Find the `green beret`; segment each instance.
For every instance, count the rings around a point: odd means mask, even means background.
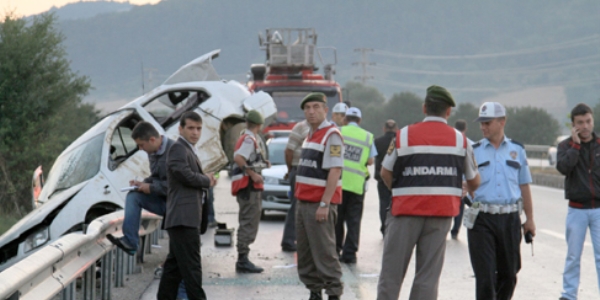
[[[310,102],[318,102],[327,103],[327,98],[325,94],[320,92],[312,92],[314,93],[310,93],[302,100],[301,105],[301,109],[304,109],[304,104]]]
[[[451,107],[455,107],[456,105],[454,100],[451,94],[444,88],[440,86],[434,85],[431,86],[427,88],[427,92],[426,99],[429,98],[433,100],[436,100],[445,102],[451,106]]]
[[[264,119],[260,112],[259,112],[256,110],[252,110],[247,113],[246,118],[247,121],[256,124],[264,124]]]

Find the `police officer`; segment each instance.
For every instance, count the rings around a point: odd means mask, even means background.
[[[290,183],[290,198],[291,206],[287,213],[284,228],[281,245],[283,252],[296,252],[296,237],[295,222],[296,200],[294,195],[295,189],[295,181],[297,168],[301,152],[302,144],[308,134],[309,126],[305,119],[296,124],[291,131],[285,151],[285,159],[288,170],[286,178]]]
[[[332,120],[337,127],[340,128],[344,125],[344,119],[349,106],[345,103],[341,102],[335,104],[332,110]]]
[[[481,186],[474,192],[473,206],[479,206],[479,212],[472,228],[468,230],[469,253],[476,280],[476,299],[483,300],[495,299],[502,300],[511,299],[517,282],[517,274],[521,266],[520,251],[521,231],[520,208],[524,209],[527,220],[523,225],[524,232],[530,232],[535,237],[535,228],[531,193],[529,185],[532,181],[523,145],[506,137],[504,131],[506,120],[505,108],[498,102],[485,102],[480,108],[478,118],[474,121],[479,122],[484,138],[473,146],[475,156],[481,176]]]
[[[410,295],[410,300],[437,300],[439,279],[443,265],[447,233],[451,225],[452,217],[458,214],[462,193],[462,175],[466,177],[469,191],[473,191],[479,186],[479,178],[471,147],[462,133],[447,125],[447,120],[455,103],[451,95],[445,88],[434,85],[428,88],[423,109],[426,116],[423,122],[404,127],[397,133],[396,138],[390,146],[382,165],[381,177],[385,184],[392,189],[392,205],[386,220],[386,230],[381,273],[379,277],[377,300],[398,299],[401,287],[414,247],[417,246],[416,273]]]
[[[239,225],[237,239],[238,260],[236,263],[236,272],[243,273],[262,273],[264,269],[254,265],[248,258],[249,249],[249,245],[253,243],[257,235],[262,207],[262,201],[263,179],[260,172],[261,167],[270,167],[270,163],[264,159],[263,151],[261,147],[262,141],[259,133],[261,126],[264,122],[262,115],[256,110],[252,110],[247,113],[246,120],[247,128],[238,140],[235,147],[234,158],[235,163],[231,178],[232,182],[232,194],[236,196],[239,207]]]
[[[341,135],[336,126],[326,120],[328,109],[326,105],[327,99],[323,93],[310,93],[302,100],[301,107],[304,111],[307,122],[310,126],[310,131],[303,145],[297,171],[295,196],[298,200],[296,210],[297,253],[299,278],[310,291],[310,300],[322,300],[322,290],[325,289],[330,299],[338,299],[343,292],[343,284],[341,280],[341,268],[336,251],[335,236],[335,225],[337,217],[337,207],[341,202],[342,191],[340,178],[343,165],[344,149]]]
[[[336,225],[336,243],[341,262],[352,264],[357,262],[356,252],[358,251],[360,232],[360,227],[362,218],[366,179],[370,177],[367,166],[373,164],[374,158],[377,154],[374,144],[373,134],[359,127],[362,118],[361,111],[355,107],[347,109],[344,123],[348,125],[341,127],[341,131],[344,142],[344,165],[342,175],[342,193],[343,202],[338,208],[338,219]],[[347,233],[344,237],[344,229],[345,224],[347,228]]]

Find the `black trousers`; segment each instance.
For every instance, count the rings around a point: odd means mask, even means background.
[[[176,300],[178,288],[182,278],[185,284],[187,294],[190,300],[206,300],[206,295],[202,287],[202,272],[200,250],[200,232],[199,228],[179,227],[167,229],[169,236],[169,253],[163,267],[163,274],[161,278],[157,295],[157,299],[162,300]]]
[[[388,210],[390,209],[392,199],[392,195],[391,190],[389,190],[387,186],[382,181],[378,181],[377,187],[379,196],[379,213],[381,224],[380,230],[382,234],[384,234],[385,228],[385,222]]]
[[[295,220],[296,202],[297,200],[294,196],[295,191],[296,173],[297,167],[293,167],[288,175],[290,183],[290,189],[291,195],[290,199],[291,205],[286,217],[281,245],[283,247],[288,247],[292,248],[296,247],[296,239]]]
[[[458,215],[454,217],[453,225],[451,229],[451,234],[454,235],[458,235],[460,228],[462,224],[463,215],[464,211],[464,207],[465,205],[463,200],[464,198],[460,200],[461,201],[459,213]]]
[[[336,240],[336,245],[338,253],[341,253],[341,257],[351,259],[356,257],[356,252],[358,251],[360,232],[361,223],[363,211],[363,205],[364,195],[360,195],[352,192],[343,191],[342,198],[342,204],[338,205],[338,218],[335,226]],[[348,232],[344,235],[346,226]]]
[[[518,213],[504,214],[495,214],[479,213],[473,228],[468,231],[468,243],[471,262],[476,280],[476,300],[507,300],[512,298],[517,281],[517,274],[521,267],[520,247],[521,237],[521,221]]]

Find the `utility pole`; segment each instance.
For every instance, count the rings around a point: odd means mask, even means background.
[[[370,62],[369,63],[367,54],[368,52],[372,52],[375,50],[371,48],[357,48],[353,50],[355,51],[353,52],[360,52],[361,54],[361,61],[359,62],[355,62],[352,64],[353,66],[360,65],[362,70],[362,75],[360,76],[356,76],[355,79],[359,79],[363,85],[367,83],[365,82],[369,79],[373,79],[374,77],[373,76],[369,76],[367,72],[367,66],[370,65],[372,66],[376,64],[375,62]]]

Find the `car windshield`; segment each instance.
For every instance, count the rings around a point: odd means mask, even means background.
[[[269,161],[270,161],[272,165],[284,165],[285,163],[285,151],[286,143],[269,143],[268,147],[269,155]]]
[[[273,91],[271,95],[277,107],[278,112],[277,115],[276,120],[283,123],[300,121],[305,119],[304,113],[300,106],[302,99],[310,92],[306,91]],[[340,101],[339,96],[336,91],[333,93],[326,93],[327,97],[327,103],[329,107],[329,111],[331,112],[334,105]]]
[[[102,147],[104,143],[104,134],[100,134],[96,136],[63,154],[56,160],[48,176],[43,193],[42,198],[49,197],[56,192],[62,190],[66,189],[90,179],[98,173],[100,168]]]

